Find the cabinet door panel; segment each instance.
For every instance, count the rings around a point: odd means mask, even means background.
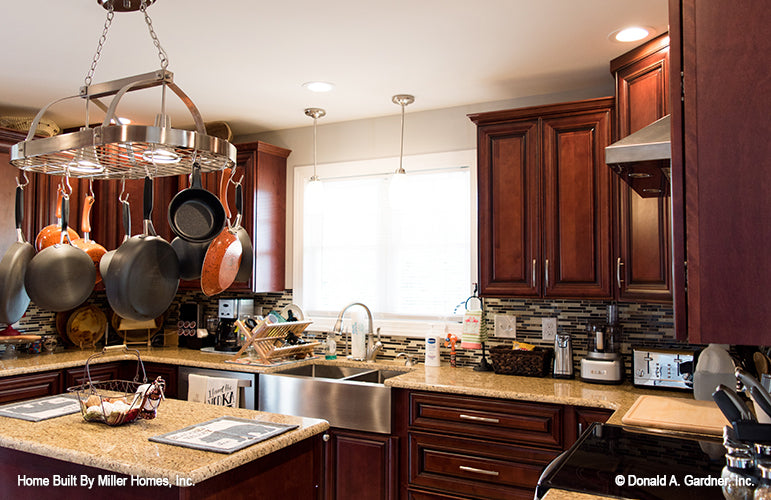
[[[333,429],[328,432],[331,437],[327,444],[326,497],[340,500],[349,499],[397,499],[397,477],[398,471],[397,438],[387,435]]]
[[[545,258],[544,270],[545,296],[608,298],[611,294],[610,268],[610,170],[604,162],[604,147],[608,145],[610,137],[609,122],[609,111],[543,120],[543,134]]]
[[[538,296],[540,285],[539,272],[540,236],[538,144],[538,123],[535,119],[503,125],[479,127],[479,163],[478,170],[479,192],[479,244],[481,293],[487,295]]]
[[[671,283],[672,279],[670,245],[670,198],[642,198],[625,183],[614,178],[618,191],[617,238],[617,275],[618,298],[636,300],[671,301]],[[623,138],[669,113],[669,48],[661,37],[632,52],[643,51],[637,59],[619,68],[617,72],[617,139]]]

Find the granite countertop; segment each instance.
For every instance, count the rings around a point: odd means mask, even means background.
[[[177,478],[187,478],[193,483],[200,482],[326,431],[330,426],[325,420],[289,416],[168,399],[161,403],[157,417],[151,420],[141,420],[115,427],[101,423],[85,422],[80,412],[39,422],[32,422],[0,416],[0,446],[118,473],[149,478],[167,478],[174,485]],[[299,425],[299,427],[231,454],[223,454],[152,442],[148,438],[214,419],[222,416],[232,416],[286,424]]]
[[[455,368],[443,364],[439,367],[423,367],[385,381],[385,385],[398,388],[476,396],[600,408],[615,410],[607,423],[621,425],[621,419],[640,395],[653,395],[692,399],[692,393],[667,390],[652,390],[636,388],[628,382],[618,385],[603,385],[586,383],[579,380],[498,375],[491,372],[476,372],[471,367]]]
[[[690,392],[654,389],[640,389],[627,382],[620,385],[589,384],[575,379],[561,379],[499,375],[492,372],[477,372],[469,367],[452,368],[444,362],[441,367],[427,367],[421,364],[408,370],[401,362],[387,361],[369,362],[353,361],[340,358],[336,360],[327,360],[317,357],[269,367],[224,362],[234,356],[173,347],[152,348],[140,347],[139,352],[143,361],[214,369],[258,373],[270,373],[292,366],[299,366],[311,363],[377,368],[404,369],[406,373],[386,380],[384,385],[396,388],[431,391],[473,396],[520,400],[600,408],[615,410],[608,423],[621,425],[621,418],[640,395],[653,395],[683,398],[693,398]],[[83,366],[90,355],[101,350],[87,351],[72,350],[50,354],[20,356],[16,359],[0,360],[0,377]],[[124,360],[136,360],[135,356],[118,352],[98,357],[93,363],[102,363]]]

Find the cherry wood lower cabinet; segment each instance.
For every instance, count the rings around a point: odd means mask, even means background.
[[[329,438],[325,444],[325,498],[338,500],[351,499],[361,500],[376,499],[398,499],[398,438],[390,435],[331,428],[327,433]]]
[[[63,375],[61,371],[46,372],[0,378],[0,404],[8,403],[58,394],[62,391],[62,385]]]
[[[591,422],[605,422],[611,414],[611,410],[568,406],[555,404],[495,399],[394,389],[392,393],[394,404],[394,434],[400,438],[400,497],[418,500],[469,498],[502,499],[533,499],[535,487],[544,468],[564,450],[570,447]]]
[[[395,402],[395,416],[394,433],[403,439],[400,484],[402,498],[426,499],[431,498],[533,498],[534,489],[544,467],[562,451],[564,438],[564,407],[559,405],[400,390],[394,390],[392,397]]]

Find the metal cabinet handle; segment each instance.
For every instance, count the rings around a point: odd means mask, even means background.
[[[616,271],[617,285],[619,289],[621,289],[623,280],[622,279],[622,274],[621,269],[624,264],[621,258],[619,258],[621,257],[617,258],[617,267]]]
[[[578,436],[580,437],[581,434],[583,434],[583,426],[581,422],[579,422],[578,425]]]
[[[531,287],[534,288],[536,287],[536,270],[537,260],[533,258],[532,263],[532,270]]]
[[[548,288],[549,288],[549,261],[547,258],[545,261],[545,287]]]
[[[324,433],[326,434],[323,434],[322,438],[324,442],[328,442],[331,438],[329,434],[328,433]]]
[[[464,466],[459,466],[459,469],[463,471],[476,473],[491,476],[499,476],[499,472],[495,471],[485,470],[472,467]]]
[[[459,417],[460,419],[476,421],[490,423],[500,423],[499,419],[495,418],[482,417],[470,415],[462,414],[460,414]]]

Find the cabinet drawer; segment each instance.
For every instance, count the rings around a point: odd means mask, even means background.
[[[61,372],[56,371],[9,377],[0,378],[0,403],[7,403],[58,394],[61,392],[61,383],[62,379]]]
[[[514,443],[528,443],[561,449],[563,438],[562,428],[563,406],[541,403],[513,402],[478,398],[451,396],[423,393],[410,393],[410,419],[409,424],[411,428],[454,433],[466,436],[475,436],[485,439],[502,440]]]
[[[436,489],[456,494],[479,496],[487,498],[510,498],[524,495],[531,498],[540,475],[545,466],[558,455],[558,451],[535,449],[458,437],[449,437],[413,432],[409,434],[410,455],[409,478],[410,486]]]

